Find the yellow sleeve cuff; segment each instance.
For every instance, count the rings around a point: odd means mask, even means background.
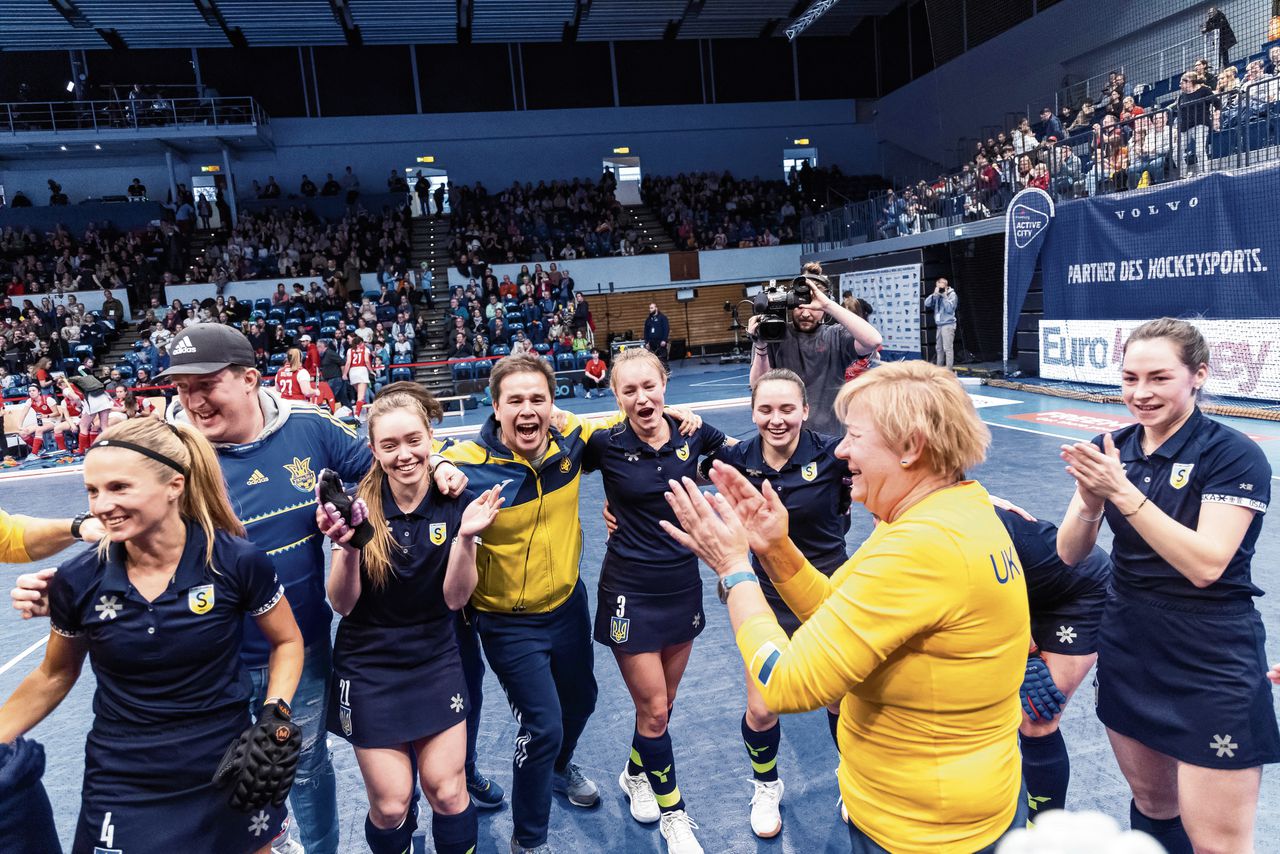
[[[832,589],[829,578],[820,572],[806,560],[803,566],[784,582],[779,583],[775,582],[776,589],[792,612],[803,622],[813,615],[827,599]]]

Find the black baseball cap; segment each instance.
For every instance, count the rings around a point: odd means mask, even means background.
[[[174,337],[169,349],[171,365],[156,377],[191,374],[211,374],[230,366],[257,367],[254,351],[247,338],[237,330],[229,326],[215,323],[197,323],[186,327]]]

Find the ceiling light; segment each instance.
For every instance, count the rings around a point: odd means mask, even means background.
[[[60,150],[64,152],[68,150],[66,145],[60,145]]]
[[[66,84],[66,91],[69,93],[74,92],[76,83],[73,81],[68,81]]]
[[[101,150],[101,145],[99,144],[94,144],[94,150]]]

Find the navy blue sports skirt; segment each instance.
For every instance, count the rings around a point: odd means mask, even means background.
[[[629,572],[627,563],[606,552],[599,582],[593,636],[597,642],[629,654],[651,652],[693,640],[702,632],[706,621],[702,600],[703,588],[696,559],[663,572],[663,583],[654,583],[651,571]]]
[[[226,748],[251,724],[247,706],[238,712],[166,725],[117,724],[95,720],[86,742],[82,804],[72,852],[78,854],[117,850],[130,854],[247,854],[258,851],[282,831],[287,814],[285,807],[268,807],[243,814],[227,805],[228,791],[215,789],[210,781]]]
[[[1280,734],[1273,706],[1271,685],[1266,678],[1265,633],[1260,616],[1251,601],[1210,603],[1123,591],[1109,598],[1102,623],[1097,676],[1097,714],[1103,725],[1154,750],[1195,766],[1223,769],[1242,769],[1280,761]]]
[[[1105,587],[1057,607],[1038,613],[1033,611],[1031,615],[1031,626],[1032,636],[1040,650],[1064,655],[1083,656],[1098,652],[1099,634],[1108,594]]]
[[[326,725],[328,730],[360,748],[391,747],[430,737],[464,721],[470,703],[451,614],[446,618],[412,626],[390,627],[353,623],[349,620],[340,621],[334,645],[333,660],[334,678],[331,683]]]

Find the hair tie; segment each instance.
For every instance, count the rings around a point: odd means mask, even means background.
[[[105,447],[116,447],[130,450],[152,459],[171,468],[184,476],[188,473],[185,468],[174,460],[149,448],[131,442],[109,439],[100,439],[90,447],[86,454],[90,451]]]

